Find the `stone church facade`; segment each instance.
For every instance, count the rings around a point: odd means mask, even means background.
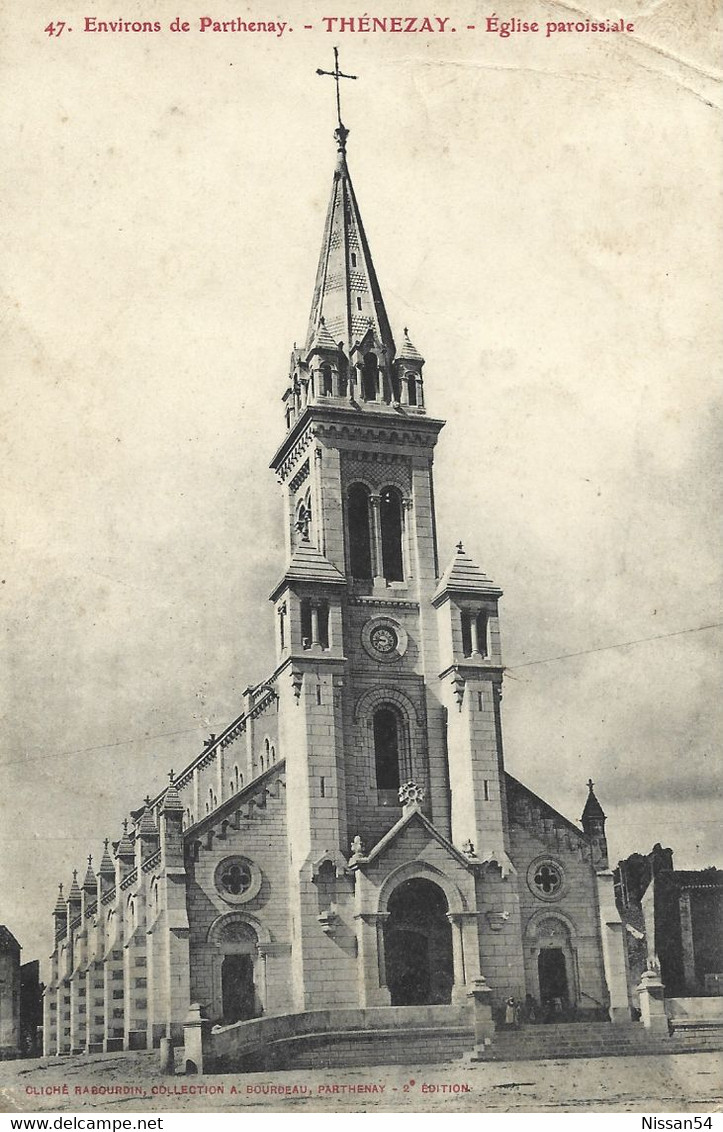
[[[502,665],[498,589],[460,544],[444,570],[438,560],[432,466],[442,422],[426,414],[422,356],[405,332],[399,345],[392,334],[346,162],[346,129],[336,131],[338,152],[306,342],[293,350],[283,404],[286,434],[272,461],[286,501],[286,569],[272,590],[277,663],[267,680],[245,691],[241,713],[153,798],[148,796],[98,862],[59,893],[54,911],[55,941],[45,996],[44,1037],[46,1054],[151,1047],[166,1035],[179,1040],[190,1003],[201,1003],[211,1020],[223,1026],[263,1015],[384,1006],[464,1004],[475,979],[484,974],[499,1010],[509,996],[575,1017],[629,1018],[621,928],[607,856],[604,815],[591,787],[579,828],[505,772],[502,742]]]

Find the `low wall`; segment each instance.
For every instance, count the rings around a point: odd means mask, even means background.
[[[666,998],[665,1003],[666,1014],[674,1031],[689,1028],[712,1027],[723,1027],[723,996],[706,997]]]
[[[419,1006],[358,1009],[324,1010],[265,1017],[212,1029],[208,1042],[208,1054],[204,1058],[206,1071],[256,1071],[309,1066],[382,1063],[405,1059],[413,1047],[420,1060],[437,1061],[458,1056],[472,1041],[472,1012],[465,1006]]]

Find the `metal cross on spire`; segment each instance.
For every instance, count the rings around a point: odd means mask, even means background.
[[[336,86],[336,100],[338,124],[336,134],[339,139],[341,149],[343,150],[348,132],[342,121],[341,114],[340,87],[340,79],[345,79],[356,80],[357,76],[344,73],[340,71],[339,64],[339,52],[337,47],[333,47],[334,53],[335,67],[333,71],[328,71],[318,68],[316,74],[322,76],[326,76],[334,78]]]

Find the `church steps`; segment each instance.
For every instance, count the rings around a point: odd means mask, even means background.
[[[237,1050],[227,1046],[223,1055],[213,1059],[213,1072],[251,1072],[290,1069],[346,1068],[355,1066],[441,1064],[462,1060],[470,1064],[485,1061],[528,1061],[655,1055],[723,1049],[723,1031],[714,1036],[710,1031],[653,1038],[640,1024],[576,1023],[529,1026],[517,1031],[498,1031],[482,1056],[475,1056],[473,1031],[460,1017],[448,1019],[447,1024],[399,1026],[400,1019],[394,1019],[395,1008],[390,1008],[384,1025],[378,1025],[361,1011],[357,1026],[350,1016],[356,1012],[330,1012],[326,1019],[309,1015],[255,1021],[252,1041],[244,1041],[244,1026],[239,1027]]]
[[[569,1023],[525,1027],[518,1031],[501,1031],[495,1034],[494,1041],[485,1054],[484,1060],[506,1061],[511,1060],[537,1060],[662,1054],[692,1052],[708,1049],[723,1049],[723,1031],[716,1035],[711,1032],[693,1031],[680,1035],[653,1037],[638,1023],[619,1024],[603,1023]]]

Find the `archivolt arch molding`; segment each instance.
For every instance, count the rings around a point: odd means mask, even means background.
[[[443,892],[447,900],[449,914],[460,914],[467,911],[467,904],[461,891],[455,882],[434,865],[424,861],[418,860],[407,862],[393,870],[384,881],[379,891],[377,912],[382,915],[387,914],[389,899],[400,884],[412,879],[424,879],[437,885]]]

